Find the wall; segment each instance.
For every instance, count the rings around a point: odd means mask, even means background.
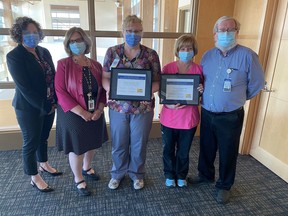
[[[196,36],[199,48],[199,50],[198,54],[195,58],[196,63],[200,63],[201,57],[203,56],[204,52],[213,47],[214,47],[213,32],[213,27],[215,23],[218,18],[225,15],[232,16],[234,11],[235,0],[199,0],[199,7],[197,21]]]

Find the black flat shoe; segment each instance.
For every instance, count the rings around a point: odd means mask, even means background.
[[[38,187],[35,182],[31,180],[31,185],[37,189],[38,190],[42,192],[51,192],[55,190],[49,186],[45,187],[47,188],[42,189],[38,188]]]
[[[91,168],[87,170],[82,170],[82,175],[86,176],[96,181],[100,180],[100,176],[99,175],[95,173],[95,170],[94,173],[90,174],[88,172],[93,168]]]
[[[91,194],[91,192],[87,189],[87,185],[85,188],[78,188],[77,186],[82,183],[86,181],[84,180],[81,181],[77,183],[75,183],[76,185],[77,191],[80,196],[90,196]]]
[[[53,176],[58,176],[63,174],[64,173],[57,170],[56,171],[52,173],[46,170],[41,166],[39,166],[39,170],[42,172],[45,172]]]

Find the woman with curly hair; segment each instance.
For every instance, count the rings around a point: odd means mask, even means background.
[[[49,192],[53,190],[43,179],[38,173],[37,160],[39,163],[39,171],[44,172],[53,176],[57,176],[63,174],[54,168],[48,163],[47,146],[47,141],[53,123],[57,101],[54,86],[54,82],[55,70],[51,56],[48,50],[37,45],[44,37],[39,23],[28,17],[18,17],[10,30],[11,37],[18,45],[6,55],[8,68],[16,85],[14,98],[12,104],[15,110],[18,123],[21,129],[23,140],[22,152],[24,167],[24,173],[31,176],[31,185],[42,192]]]

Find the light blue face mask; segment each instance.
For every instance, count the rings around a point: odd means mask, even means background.
[[[71,43],[70,42],[69,47],[72,53],[76,55],[80,55],[84,53],[86,49],[86,44],[83,42],[74,42],[76,43]]]
[[[180,50],[178,54],[180,61],[181,61],[186,63],[190,61],[194,56],[194,51],[187,52],[181,51]]]
[[[235,37],[235,32],[218,32],[217,35],[218,39],[217,41],[217,45],[221,47],[226,48],[233,46],[236,42]]]
[[[141,36],[137,34],[133,33],[128,33],[126,32],[125,36],[125,40],[127,44],[131,47],[134,47],[139,44],[141,40]]]
[[[30,34],[24,34],[23,37],[23,41],[24,45],[30,48],[34,48],[39,44],[40,40],[39,34],[38,33],[34,34],[36,33],[32,33]]]

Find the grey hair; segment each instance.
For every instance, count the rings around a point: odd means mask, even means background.
[[[230,20],[234,20],[235,24],[235,27],[238,32],[240,29],[241,24],[240,23],[238,20],[232,17],[228,16],[223,16],[219,18],[216,22],[213,29],[213,33],[216,33],[218,30],[218,25],[222,23],[223,21]]]

